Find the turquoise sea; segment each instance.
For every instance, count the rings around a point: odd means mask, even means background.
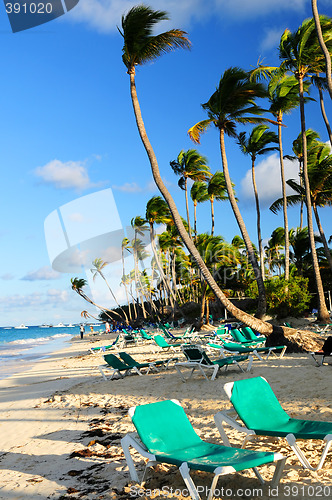
[[[28,326],[27,328],[18,329],[13,327],[0,327],[0,379],[2,379],[24,370],[31,368],[37,360],[46,356],[55,351],[62,349],[67,341],[68,341],[74,336],[79,334],[79,326],[67,327],[69,326],[53,327]]]

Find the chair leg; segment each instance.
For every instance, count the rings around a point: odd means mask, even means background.
[[[274,488],[279,484],[283,471],[286,461],[286,457],[282,457],[284,458],[280,458],[276,463],[275,470],[271,483],[271,486]]]
[[[179,468],[179,470],[192,499],[193,500],[201,500],[201,498],[192,479],[190,475],[190,470],[187,463],[183,462]]]
[[[312,471],[316,471],[321,469],[323,465],[328,452],[331,446],[332,442],[332,434],[327,435],[324,439],[326,443],[320,459],[318,464],[316,467],[312,467],[302,451],[297,444],[295,436],[293,434],[289,434],[285,437],[288,443],[298,458],[303,467],[308,469]]]

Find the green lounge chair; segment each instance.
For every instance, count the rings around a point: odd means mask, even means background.
[[[105,371],[111,371],[111,375],[110,380],[112,380],[115,375],[119,375],[120,378],[122,378],[130,373],[133,367],[128,365],[122,361],[113,354],[105,354],[104,358],[106,362],[106,365],[101,365],[98,367],[104,379],[104,380],[108,380],[107,375],[106,377]],[[122,372],[125,372],[123,376]]]
[[[332,422],[315,421],[291,418],[283,409],[267,381],[262,377],[255,377],[225,384],[224,389],[232,404],[236,413],[235,419],[227,411],[219,412],[214,418],[219,431],[225,443],[229,444],[223,425],[223,421],[246,435],[242,448],[248,440],[258,436],[271,436],[281,438],[285,438],[304,468],[314,471],[321,469],[332,442]],[[326,443],[317,467],[312,467],[296,442],[297,439],[310,439],[325,440]],[[237,422],[236,417],[242,421],[244,426]]]
[[[208,500],[213,498],[219,476],[252,468],[260,481],[264,482],[256,467],[265,464],[274,464],[276,468],[271,485],[276,486],[279,482],[285,462],[283,455],[266,452],[237,449],[204,441],[197,435],[179,402],[175,400],[167,400],[130,408],[129,414],[138,433],[129,433],[122,439],[121,443],[130,473],[131,479],[137,483],[143,483],[147,468],[160,463],[174,465],[178,467],[192,500],[200,500],[199,492],[190,474],[190,470],[195,470],[209,472],[214,475],[209,493]],[[147,461],[142,479],[140,482],[129,447],[136,449]]]
[[[140,334],[143,341],[148,341],[153,340],[153,337],[147,333],[144,329],[140,329]]]
[[[246,346],[246,345],[229,342],[224,342],[223,344],[219,344],[209,343],[206,345],[210,348],[219,350],[219,351],[223,357],[225,352],[232,354],[251,354],[257,357],[260,361],[264,361],[260,354],[266,354],[266,360],[268,359],[271,353],[276,355],[276,351],[281,351],[279,357],[282,358],[288,346],[258,347],[260,346]]]
[[[89,348],[90,352],[94,354],[106,352],[114,348],[116,350],[120,342],[120,335],[118,335],[111,345],[96,347],[91,347]]]
[[[332,357],[332,336],[329,336],[325,341],[320,351],[312,352],[310,352],[310,354],[316,362],[318,366],[322,366],[324,363],[326,357]],[[319,362],[317,357],[321,357]]]
[[[257,336],[254,332],[250,327],[242,327],[238,329],[244,336],[248,341],[257,341],[263,343],[266,341],[266,337],[264,336]]]
[[[162,367],[165,365],[166,361],[162,360],[160,360],[152,362],[147,362],[141,363],[137,361],[129,354],[125,352],[120,352],[119,355],[122,360],[129,366],[131,366],[134,371],[140,375],[142,375],[141,370],[142,369],[147,368],[146,374],[147,372],[147,374],[152,370],[159,371],[157,367],[157,366],[161,366]]]
[[[248,340],[240,330],[236,329],[231,329],[229,332],[229,333],[234,340],[235,342],[240,343],[246,345],[257,345],[263,343],[261,342],[265,342],[266,339],[262,340],[257,340],[251,341],[253,340]]]
[[[182,343],[173,343],[171,344],[166,341],[162,336],[158,334],[153,337],[155,343],[159,348],[158,352],[171,350],[175,351],[175,347],[178,347],[182,345]]]
[[[206,372],[212,370],[211,380],[215,380],[219,370],[224,367],[226,371],[229,365],[234,364],[243,372],[244,371],[239,363],[248,359],[248,355],[242,356],[230,356],[213,361],[209,358],[205,351],[198,345],[187,345],[182,347],[183,352],[187,359],[185,362],[179,362],[174,365],[181,378],[184,382],[187,380],[181,372],[181,368],[187,368],[192,369],[188,379],[192,376],[193,372],[198,368],[207,381],[208,379]],[[250,355],[247,371],[250,371],[252,363],[252,358]]]

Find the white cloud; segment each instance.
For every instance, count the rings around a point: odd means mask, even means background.
[[[48,266],[45,266],[35,271],[29,273],[21,279],[25,281],[47,280],[51,280],[58,279],[60,278],[60,274]]]
[[[264,52],[269,50],[274,49],[279,46],[281,36],[285,28],[286,27],[282,27],[278,28],[276,27],[266,30],[264,30],[264,37],[261,42],[260,45],[260,49]]]
[[[34,171],[35,175],[41,179],[44,183],[52,185],[57,188],[68,189],[76,189],[83,190],[93,186],[89,178],[88,172],[83,162],[78,161],[76,162],[72,161],[64,162],[55,159],[43,166],[37,167]]]
[[[196,20],[200,22],[205,18],[220,16],[220,17],[243,18],[255,17],[278,11],[289,11],[302,12],[308,0],[271,0],[263,2],[260,0],[209,0],[208,9],[206,0],[183,0],[180,2],[177,0],[154,0],[152,8],[156,10],[164,10],[170,14],[172,26],[186,27]],[[66,21],[87,23],[92,28],[102,32],[115,32],[121,23],[121,16],[133,6],[138,4],[137,0],[85,0],[81,2],[64,17]],[[162,30],[169,29],[165,22]]]
[[[112,189],[124,192],[133,193],[141,193],[145,192],[147,193],[152,192],[156,192],[159,190],[158,189],[155,182],[152,178],[146,185],[142,187],[138,183],[134,182],[129,183],[125,183],[122,185],[112,185]],[[163,178],[163,182],[165,186],[169,188],[173,186],[173,183]]]
[[[264,207],[269,207],[274,201],[282,196],[279,156],[275,153],[266,158],[255,166],[255,173],[257,188],[261,206]],[[241,192],[239,196],[239,199],[244,202],[253,201],[254,196],[252,183],[251,170],[248,170],[241,182]],[[291,179],[298,180],[298,162],[285,159],[284,162],[286,180]],[[293,190],[287,185],[287,194],[293,193]]]

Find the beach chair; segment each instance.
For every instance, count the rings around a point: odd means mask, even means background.
[[[229,330],[229,333],[234,340],[236,342],[245,345],[255,345],[262,344],[263,341],[264,343],[266,339],[264,337],[264,340],[248,340],[244,335],[239,329],[233,329]]]
[[[153,340],[153,337],[147,333],[144,329],[140,329],[140,334],[143,341],[149,341]]]
[[[155,343],[155,345],[159,348],[157,352],[166,351],[172,350],[175,351],[177,350],[175,348],[180,346],[183,344],[181,343],[173,343],[171,344],[166,341],[161,335],[157,334],[158,335],[154,335],[153,339]]]
[[[141,363],[137,361],[129,354],[125,352],[120,352],[119,355],[122,360],[129,366],[131,366],[134,371],[140,375],[142,375],[141,370],[142,369],[147,368],[146,374],[147,374],[151,371],[149,370],[159,371],[157,367],[158,366],[162,366],[160,367],[166,366],[167,362],[167,360],[158,360],[151,362],[147,362]]]
[[[106,346],[92,347],[89,348],[89,351],[94,354],[106,352],[112,349],[117,349],[120,343],[120,335],[118,335],[112,344]]]
[[[163,334],[166,338],[168,340],[171,342],[179,341],[179,340],[183,338],[183,335],[177,336],[173,335],[161,322],[158,327],[162,330]]]
[[[322,468],[324,462],[332,442],[332,422],[315,421],[291,418],[283,409],[267,381],[262,376],[224,384],[224,389],[232,404],[235,411],[235,419],[228,410],[217,413],[214,418],[219,431],[225,444],[230,444],[223,426],[224,422],[241,432],[246,434],[242,446],[243,448],[248,440],[261,436],[285,438],[304,468],[316,471]],[[317,467],[312,467],[297,443],[297,439],[306,439],[324,440],[326,443]],[[244,425],[236,421],[237,416]]]
[[[223,357],[225,353],[236,354],[251,354],[257,357],[260,361],[264,361],[260,354],[266,354],[266,361],[269,357],[271,353],[277,356],[276,352],[281,351],[278,358],[282,358],[288,346],[281,345],[283,346],[264,347],[254,346],[246,346],[246,345],[229,342],[225,342],[222,344],[207,343],[208,349],[218,350]]]
[[[111,375],[109,381],[113,379],[116,374],[121,378],[127,375],[133,370],[133,366],[129,366],[118,358],[113,354],[105,354],[104,357],[106,364],[98,367],[104,379],[104,380],[108,380],[105,371],[111,371]],[[121,373],[124,372],[124,374]]]
[[[322,366],[324,362],[326,357],[331,357],[332,355],[332,336],[329,336],[325,341],[320,351],[312,352],[310,354],[313,358],[317,364],[318,366]],[[319,362],[318,358],[316,357],[321,357]]]
[[[204,441],[197,435],[183,409],[177,400],[166,400],[130,408],[129,414],[138,433],[128,433],[121,441],[122,446],[132,480],[142,485],[146,474],[147,468],[161,463],[177,466],[192,499],[200,500],[200,495],[190,474],[190,470],[205,471],[213,474],[213,479],[207,500],[212,500],[220,476],[248,469],[252,469],[260,481],[265,483],[257,469],[259,465],[272,464],[276,467],[272,482],[273,487],[278,486],[285,462],[285,458],[279,453],[275,453],[237,449]],[[131,446],[147,460],[142,478],[140,481],[130,450]]]
[[[243,368],[240,366],[240,362],[247,360],[249,358],[249,361],[247,371],[250,371],[252,363],[252,357],[244,356],[230,356],[213,361],[210,359],[202,347],[198,345],[187,345],[182,347],[182,350],[188,361],[175,363],[175,367],[181,378],[184,382],[189,379],[197,368],[202,373],[206,380],[209,380],[205,372],[212,371],[211,380],[215,380],[219,370],[224,367],[226,372],[229,365],[234,364],[243,372]],[[181,371],[181,368],[189,368],[191,371],[188,379],[186,379]]]
[[[266,337],[264,336],[257,336],[254,332],[250,327],[240,327],[239,329],[240,331],[248,341],[258,341],[262,343],[263,343],[266,341]]]

